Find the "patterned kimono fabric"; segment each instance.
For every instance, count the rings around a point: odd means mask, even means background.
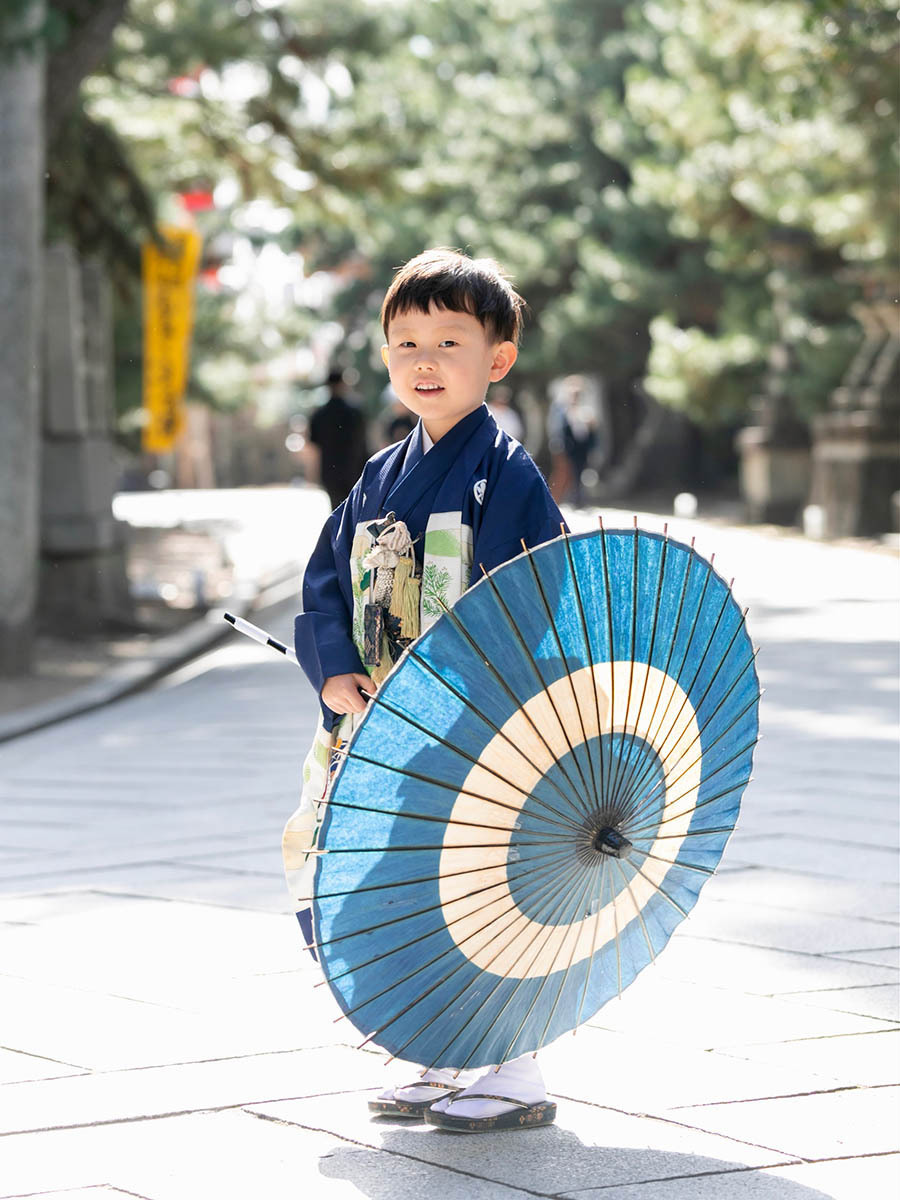
[[[500,430],[484,405],[464,418],[425,454],[420,424],[403,442],[372,457],[349,497],[327,523],[304,576],[304,611],[296,620],[295,645],[300,663],[318,691],[329,676],[365,669],[379,685],[412,639],[427,629],[468,587],[474,559],[489,570],[521,552],[520,538],[531,547],[558,535],[562,518],[536,466],[518,443]],[[312,941],[311,905],[320,819],[338,763],[364,714],[336,715],[325,708],[303,770],[301,802],[284,831],[283,852],[288,883],[307,944]]]
[[[312,942],[311,905],[319,829],[329,790],[343,754],[365,713],[341,715],[329,731],[321,714],[315,736],[303,767],[300,804],[286,824],[281,843],[288,887],[295,902],[298,920],[308,945]],[[410,592],[418,610],[413,622],[406,621],[403,641],[407,643],[429,628],[445,608],[450,608],[468,587],[472,565],[472,528],[462,523],[462,511],[434,513],[429,517],[424,542],[422,576],[414,576],[415,560],[411,553],[405,559],[413,569],[397,580],[397,568],[386,565],[395,577],[385,599],[385,619],[398,618],[403,608],[409,605]],[[377,685],[381,683],[402,653],[403,645],[391,644],[386,632],[375,656],[370,643],[367,647],[365,613],[374,589],[373,578],[386,569],[370,564],[378,541],[372,522],[358,522],[352,546],[350,564],[353,599],[352,638],[366,669]],[[377,656],[378,662],[367,661]]]

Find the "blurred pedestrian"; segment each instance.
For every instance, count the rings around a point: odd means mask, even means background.
[[[344,500],[359,477],[368,457],[367,433],[365,416],[346,384],[342,370],[333,367],[327,378],[329,393],[328,400],[314,411],[309,420],[308,441],[316,450],[317,465],[313,468],[318,481],[327,492],[333,510]]]
[[[381,396],[382,407],[384,411],[381,421],[382,439],[382,448],[403,440],[412,432],[417,422],[415,415],[403,404],[390,384],[383,389]]]
[[[519,442],[523,441],[524,428],[522,418],[514,406],[512,389],[505,385],[494,385],[490,390],[487,401],[487,406],[500,429]]]
[[[574,375],[564,379],[551,405],[548,417],[548,439],[552,460],[552,466],[549,484],[551,493],[558,504],[568,500],[580,507],[584,499],[584,476],[589,458],[597,443],[597,413],[586,392],[585,380],[582,376]]]

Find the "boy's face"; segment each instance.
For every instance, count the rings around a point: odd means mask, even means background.
[[[388,343],[382,347],[382,357],[389,371],[392,386],[404,405],[421,418],[432,440],[437,441],[466,415],[479,407],[483,401],[489,384],[503,378],[515,362],[517,351],[513,342],[494,342],[488,332],[472,314],[444,309],[431,304],[427,314],[413,309],[395,316],[388,329]]]

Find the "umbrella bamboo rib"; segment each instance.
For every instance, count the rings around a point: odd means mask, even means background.
[[[499,772],[479,760],[441,736],[428,729],[402,710],[389,703],[382,697],[377,696],[373,702],[378,704],[391,714],[440,744],[474,766],[478,766],[505,784],[511,786],[525,796],[531,796]]]
[[[697,728],[697,732],[688,744],[682,750],[672,769],[678,766],[699,739],[701,742],[701,753],[685,770],[691,769],[720,738],[715,739],[703,750],[702,745],[702,736],[711,723],[720,716],[724,705],[752,662],[752,657],[735,677],[722,698],[720,703]],[[629,821],[638,819],[645,808],[651,803],[661,787],[666,790],[680,779],[686,771],[682,771],[675,779],[666,782],[665,778],[659,779],[641,799],[640,803],[636,803],[638,783],[632,784],[632,791],[636,801],[632,804],[627,817]],[[660,768],[665,772],[669,757],[678,750],[678,742],[659,761]],[[730,729],[756,701],[755,696],[750,705],[741,710],[725,729]],[[641,778],[646,779],[646,771]]]
[[[632,583],[630,637],[630,647],[627,657],[629,664],[629,675],[627,688],[624,721],[624,729],[628,728],[634,676],[634,656],[636,632],[638,573],[638,553],[639,537],[636,527],[632,542]],[[620,786],[620,772],[624,770],[625,758],[620,744],[620,751],[615,760],[615,768],[610,790],[609,803],[613,805]]]
[[[580,621],[585,652],[585,663],[592,663],[593,659],[582,594],[575,567],[568,532],[562,527],[568,563]],[[598,731],[597,746],[599,753],[599,786],[596,790],[599,799],[605,789],[604,755],[599,697],[595,670],[590,671],[596,714],[596,726]]]
[[[605,858],[601,864],[601,880],[597,902],[597,908],[592,936],[591,951],[585,975],[585,980],[581,995],[575,1027],[581,1024],[583,1010],[589,987],[591,976],[594,968],[601,913],[603,906],[603,898],[606,883],[610,885],[610,896],[613,901],[613,913],[615,921],[615,907],[611,881],[611,873],[608,863]],[[618,952],[618,937],[616,928],[616,943]],[[546,1030],[538,1047],[540,1050]]]
[[[544,1025],[535,1052],[541,1048],[562,995],[565,986],[570,976],[573,967],[578,941],[573,938],[568,962],[563,972]],[[593,879],[589,874],[585,889],[580,898],[577,912],[583,906],[593,886]],[[507,1054],[524,1026],[524,1018],[519,1029],[507,1049]],[[535,996],[530,1011],[533,1010],[544,984],[542,983],[541,988]],[[591,875],[595,875],[601,864],[595,864]],[[557,952],[557,957],[565,944],[561,942]],[[585,972],[590,973],[591,962],[589,960]],[[550,972],[548,972],[544,982],[549,978]]]
[[[714,874],[714,869],[688,863],[678,859],[670,860],[637,847],[637,851],[645,857],[657,862],[673,867],[688,871],[702,874],[708,877]]]
[[[605,586],[607,635],[609,642],[609,662],[614,663],[617,658],[616,654],[611,610],[612,604],[612,594],[609,575],[606,532],[600,517],[601,553]],[[615,670],[610,670],[610,700],[609,707],[610,721],[613,722],[616,709],[615,702]],[[608,799],[609,786],[607,782],[607,791],[603,798],[605,804]],[[610,743],[610,753],[611,765],[615,762]]]
[[[442,900],[436,903],[386,920],[378,921],[374,924],[366,927],[352,930],[348,932],[316,943],[317,948],[334,945],[342,941],[396,925],[408,920],[423,916],[433,912],[440,912],[444,906]],[[466,894],[466,899],[500,888],[507,888],[503,882],[495,882]],[[532,868],[530,874],[532,880],[550,871],[558,869],[557,864],[547,862],[536,869]],[[462,917],[449,921],[444,921],[429,932],[437,932],[443,928],[448,928]],[[403,949],[431,933],[419,936],[397,948]]]
[[[555,702],[532,654],[520,631],[516,625],[491,574],[485,572],[484,576],[522,653],[523,659],[529,664],[541,690],[545,693],[581,779],[583,790],[581,792],[557,758],[557,762],[562,772],[570,782],[573,792],[581,802],[582,811],[586,816],[591,810],[591,805],[588,787],[576,755],[567,729],[560,715]]]
[[[688,916],[688,911],[683,908],[665,889],[660,883],[653,883],[640,867],[636,863],[632,863],[637,873],[654,887],[657,892],[661,895],[685,918]]]
[[[443,826],[452,825],[475,829],[483,829],[502,833],[507,832],[509,826],[496,826],[483,822],[467,821],[445,815],[425,814],[399,808],[391,814],[395,819],[415,820],[439,824]],[[385,815],[385,808],[354,804],[336,800],[327,802],[335,808]],[[533,831],[520,827],[516,827],[517,838],[525,840],[528,845],[556,844],[547,840],[530,840]]]
[[[441,872],[437,874],[418,877],[406,880],[394,880],[371,885],[365,885],[334,892],[317,892],[315,897],[306,897],[303,899],[327,899],[336,898],[368,891],[380,891],[388,888],[414,886],[424,883],[433,882],[443,879],[456,878],[467,875],[476,874],[483,871],[496,869],[496,864],[492,863],[476,867],[470,867],[458,872]]]
[[[708,651],[713,639],[724,608],[724,603],[706,646],[700,663],[688,688],[684,689],[685,694],[680,706],[672,721],[670,729],[659,749],[658,753],[662,753],[663,748],[674,730],[688,701],[688,696],[697,681]],[[699,711],[726,662],[736,639],[744,626],[744,613],[735,629],[725,651],[719,660],[706,687],[694,706],[695,712]],[[643,778],[635,783],[630,794],[631,805],[627,817],[631,816],[635,807],[637,789],[643,784],[646,774],[646,769]],[[730,687],[721,703],[716,708],[711,716],[718,715],[732,689]],[[739,679],[748,665],[753,661],[752,656],[737,677]],[[664,765],[672,751],[668,751],[662,761]],[[688,746],[682,753],[682,757],[687,752]]]
[[[645,923],[641,907],[637,904],[628,879],[618,859],[610,858],[611,862],[621,875],[625,888],[628,892],[633,907],[636,913],[644,939],[646,943],[651,961],[655,960],[656,954]]]
[[[477,929],[466,935],[459,944],[455,942],[441,951],[426,962],[418,964],[411,972],[399,979],[393,981],[380,991],[346,1010],[342,1015],[348,1017],[400,986],[451,954],[455,948],[460,948],[471,939],[490,928],[492,924],[518,910],[515,905],[510,905],[500,915],[491,918]],[[330,981],[378,962],[381,963],[387,958],[415,943],[406,943],[392,949],[383,955],[369,960],[360,966],[348,969],[339,976],[330,977]],[[380,1033],[412,1007],[431,993],[432,987],[412,1002],[400,1013],[392,1017],[391,1021],[369,1036],[368,1040]],[[552,885],[552,882],[533,889],[528,898],[541,898]],[[467,958],[434,986],[439,987],[465,966],[468,961]],[[419,944],[443,930],[445,926],[439,926],[417,939],[415,944]],[[504,928],[503,932],[519,918],[515,917]]]
[[[565,943],[561,940],[553,956],[551,967],[543,976],[527,1010],[513,1036],[509,1041],[501,1057],[501,1063],[506,1060],[535,1008],[538,1000],[552,975],[556,972],[560,954]],[[561,989],[569,975],[576,944],[574,940],[569,963],[563,972],[556,998],[551,1006],[547,1024],[551,1019],[560,995]],[[595,872],[590,872],[578,897],[578,911],[583,907],[593,883],[592,876]],[[547,934],[528,967],[529,972],[549,942],[552,931],[548,929]],[[514,995],[521,985],[521,980],[510,994],[507,1004],[511,1002]],[[560,915],[559,911],[554,915]]]
[[[511,812],[520,813],[521,809],[492,797],[417,772],[357,753],[351,749],[347,754],[347,758],[396,773],[419,782],[439,787],[458,795],[464,795],[501,808]],[[581,827],[575,822],[544,817],[544,820],[563,829],[574,831]],[[537,805],[541,802],[531,793],[526,791],[509,780],[503,780],[525,797],[533,800]],[[551,806],[542,805],[555,814],[559,815]],[[371,811],[384,811],[379,808]]]
[[[681,624],[691,570],[695,561],[700,561],[693,549],[693,540],[686,559],[684,572],[682,576],[678,607],[664,666],[662,672],[666,676],[670,675],[670,667]],[[659,689],[656,694],[653,707],[647,724],[648,736],[652,742],[652,737],[649,732],[655,719],[663,691]],[[656,730],[657,734],[661,724],[661,720]]]
[[[670,814],[657,821],[633,828],[629,827],[629,837],[633,839],[642,834],[644,830],[650,829],[655,830],[667,824],[671,821],[681,819],[718,800],[739,788],[743,787],[744,783],[731,785],[727,788],[698,802],[689,809],[683,812]],[[707,781],[755,746],[756,737],[725,762],[708,773],[703,782]],[[667,803],[674,805],[692,793],[695,789],[691,787]],[[692,835],[690,830],[684,836]]]
[[[699,763],[712,749],[744,716],[758,702],[755,696],[705,748],[702,745],[702,734],[704,730],[700,729],[688,745],[684,749],[675,766],[680,764],[697,741],[701,741],[701,748],[696,757],[680,773],[667,783],[665,780],[657,782],[646,796],[642,804],[637,807],[630,820],[642,819],[644,813],[650,804],[659,799],[659,790],[661,786],[666,790],[676,784],[685,774]],[[713,772],[708,772],[705,778],[709,778]],[[717,714],[712,714],[707,723]],[[751,744],[755,744],[755,738]]]
[[[388,1028],[448,980],[468,963],[468,958],[463,961],[443,979],[432,985],[366,1038],[359,1048],[380,1035]],[[430,1019],[425,1025],[419,1028],[413,1036],[396,1051],[393,1057],[399,1057],[409,1044],[443,1015],[445,1011],[456,1003],[461,995],[468,989],[471,983],[467,982],[460,991],[437,1012]],[[568,884],[569,871],[552,894],[553,899]],[[484,969],[489,971],[491,963],[499,957],[505,947],[501,947]],[[504,932],[517,920],[522,918],[520,914],[500,932]],[[490,941],[496,940],[497,934]]]
[[[505,732],[480,711],[469,698],[459,691],[442,676],[423,658],[411,646],[407,652],[409,656],[419,663],[493,731],[497,735],[501,736],[534,770],[543,775],[544,773]],[[536,797],[532,796],[535,802],[562,819],[566,820],[563,813]],[[548,782],[567,804],[570,800],[553,779],[548,778]]]
[[[531,717],[519,698],[515,694],[496,668],[489,660],[481,649],[462,624],[453,610],[439,601],[444,613],[450,620],[454,627],[475,652],[525,718],[532,729],[547,751],[551,758],[555,760],[556,756],[541,731]],[[578,794],[577,790],[567,772],[561,767],[562,773],[573,791]]]
[[[707,565],[707,571],[697,608],[694,614],[688,639],[682,659],[674,678],[680,679],[698,627],[699,617],[712,573],[712,563]],[[682,689],[684,697],[675,716],[668,723],[668,731],[656,753],[662,758],[663,749],[676,727],[678,718],[683,710],[688,695],[702,664],[702,658],[690,686]],[[670,707],[675,694],[674,688],[669,694],[665,707],[656,728],[650,736],[650,741],[654,743],[668,717]],[[632,783],[631,795],[643,784],[652,769],[652,763],[645,764],[643,774]],[[710,639],[710,643],[727,601],[727,595],[717,617]],[[625,820],[631,816],[630,812],[627,808],[623,816]]]
[[[661,595],[669,542],[666,534],[663,541],[654,602],[650,642],[646,658],[647,664],[652,664],[655,647],[658,624]],[[643,710],[650,675],[649,671],[645,671],[637,712],[633,723],[627,755],[623,755],[623,760],[629,758],[633,750],[638,728]],[[612,798],[612,804],[614,807],[619,799],[621,785],[614,790]],[[635,577],[637,569],[637,563],[635,562]],[[626,728],[628,723],[626,709]],[[637,537],[634,543],[637,547]]]
[[[532,554],[528,553],[523,539],[523,545],[533,578],[542,602],[544,610],[558,650],[560,661],[565,670],[570,692],[581,730],[581,746],[586,747],[588,740],[587,732],[568,662],[544,588],[535,566]],[[595,803],[597,799],[597,785],[590,754],[586,753],[591,779],[590,788],[579,763],[578,757],[570,743],[576,765],[589,798],[593,796]],[[589,656],[585,661],[590,662]]]
[[[538,938],[544,933],[543,941],[531,959],[524,976],[513,976],[517,981],[498,1013],[494,1015],[491,1022],[459,1069],[465,1069],[491,1030],[506,1010],[536,961],[539,954],[552,934],[554,921],[562,912],[569,898],[564,887],[562,883],[550,899],[555,904],[549,915],[548,925],[538,925],[508,971],[502,976],[498,976],[498,981],[481,1004],[482,1009],[504,981],[512,975],[513,971]],[[433,1062],[446,1052],[458,1035],[458,1029],[452,1038],[440,1049]],[[456,1003],[473,984],[470,980],[451,1003]],[[495,959],[500,955],[506,947],[502,947]],[[505,1060],[508,1047],[500,1061]]]

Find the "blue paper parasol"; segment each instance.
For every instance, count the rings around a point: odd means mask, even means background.
[[[751,641],[729,587],[694,549],[645,531],[600,532],[557,538],[498,568],[463,595],[408,651],[372,702],[335,781],[320,834],[314,908],[318,950],[328,984],[351,1023],[390,1054],[424,1064],[462,1068],[496,1064],[541,1047],[587,1020],[660,952],[714,870],[736,821],[757,738],[759,690]]]

